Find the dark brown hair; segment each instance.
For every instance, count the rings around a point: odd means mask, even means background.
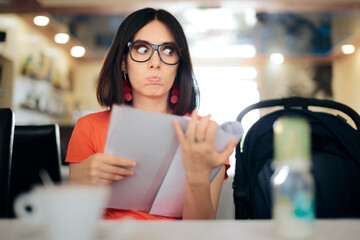
[[[124,77],[122,73],[122,61],[128,53],[127,42],[132,41],[135,34],[144,26],[148,23],[156,19],[165,24],[171,32],[180,51],[180,59],[175,79],[175,81],[179,86],[179,90],[180,94],[178,103],[174,105],[169,103],[169,107],[175,115],[183,115],[187,113],[191,113],[199,104],[199,93],[197,83],[194,77],[188,46],[184,32],[180,24],[174,16],[165,10],[157,10],[150,8],[145,8],[134,12],[127,16],[121,24],[118,29],[111,46],[105,58],[103,66],[98,79],[97,88],[97,98],[100,105],[110,107],[114,104],[125,104],[124,96],[123,83]],[[171,97],[169,93],[169,98]]]

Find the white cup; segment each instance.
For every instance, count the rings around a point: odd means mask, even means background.
[[[56,240],[62,240],[66,239],[86,240],[94,239],[96,234],[96,223],[101,217],[109,196],[110,190],[108,186],[63,185],[46,187],[40,186],[35,187],[31,192],[22,194],[16,198],[14,208],[16,215],[20,218],[25,219],[29,219],[35,222],[39,222],[43,224],[47,235],[47,239]],[[27,211],[27,207],[31,207],[31,211]]]

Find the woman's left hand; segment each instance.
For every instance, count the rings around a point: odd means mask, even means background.
[[[210,174],[211,170],[226,163],[226,162],[233,151],[237,143],[236,139],[231,141],[223,152],[219,153],[215,150],[214,145],[218,124],[215,122],[210,120],[210,115],[204,116],[198,123],[198,114],[196,110],[194,110],[191,115],[191,119],[188,125],[186,136],[177,120],[174,123],[175,130],[182,149],[183,164],[187,178],[194,180],[207,179]]]

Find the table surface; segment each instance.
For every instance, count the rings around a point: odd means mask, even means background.
[[[96,239],[155,239],[159,240],[164,239],[172,239],[176,240],[193,239],[203,240],[222,239],[280,239],[273,233],[273,222],[269,220],[219,220],[213,221],[209,220],[193,221],[111,221],[99,220],[97,227],[97,234]],[[316,220],[314,235],[310,239],[319,240],[317,239],[335,240],[360,239],[360,219],[355,220],[347,219],[339,220]],[[44,239],[43,226],[22,220],[10,219],[0,219],[0,239],[12,240],[25,239]]]

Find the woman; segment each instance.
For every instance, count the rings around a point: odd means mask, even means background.
[[[191,118],[186,135],[182,130],[178,122],[174,122],[174,127],[182,148],[183,163],[186,175],[186,181],[183,214],[183,219],[215,219],[223,180],[226,175],[225,165],[236,144],[236,140],[232,141],[224,152],[219,154],[214,149],[214,141],[217,124],[210,120],[210,115],[204,117],[197,123],[198,117],[196,107],[198,100],[196,85],[193,75],[189,51],[184,33],[178,21],[169,12],[147,8],[131,13],[121,24],[106,57],[99,77],[97,89],[97,96],[99,103],[103,106],[111,108],[114,103],[130,105],[135,108],[154,112],[179,115],[191,114]],[[69,143],[66,161],[70,163],[70,182],[93,184],[109,184],[115,181],[120,181],[135,174],[131,168],[136,168],[136,162],[120,157],[107,155],[103,153],[110,117],[110,110],[102,112],[90,114],[78,120]],[[133,210],[107,209],[105,215],[105,219],[120,219],[126,217],[141,219],[170,219],[165,217],[152,215],[148,213]],[[224,165],[210,185],[209,178],[212,168]]]

